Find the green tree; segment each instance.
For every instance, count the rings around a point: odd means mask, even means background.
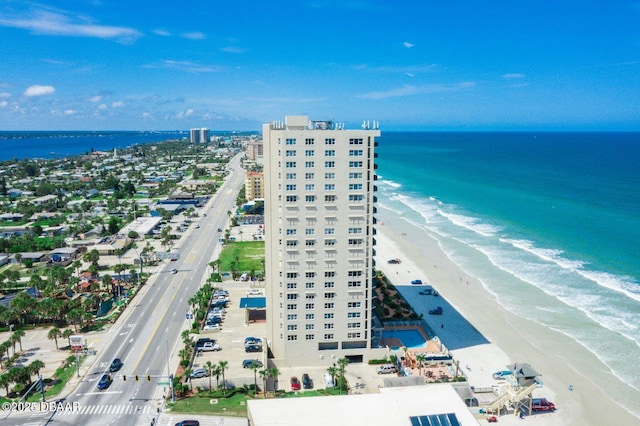
[[[226,386],[227,384],[225,378],[225,370],[228,369],[228,361],[220,361],[218,365],[219,365],[221,371],[223,382],[223,395],[227,394],[226,393]]]
[[[32,374],[36,376],[36,379],[39,375],[39,373],[45,366],[44,362],[40,360],[36,359],[27,366],[28,372],[29,372],[29,376]]]
[[[23,330],[19,329],[15,331],[14,331],[11,337],[11,339],[18,342],[20,347],[20,351],[24,350],[22,348],[21,340],[23,336],[24,337],[26,333]]]
[[[207,372],[209,379],[209,391],[211,391],[212,387],[211,379],[215,368],[214,364],[210,361],[207,361],[205,365],[205,368]]]
[[[53,340],[55,341],[56,349],[59,350],[57,338],[62,336],[61,333],[60,329],[56,327],[52,327],[49,331],[47,336],[49,340]]]
[[[74,333],[74,331],[68,328],[64,330],[63,329],[61,336],[68,339],[68,344],[70,348],[71,346],[70,338]]]
[[[254,375],[254,389],[257,393],[257,377],[258,371],[261,367],[261,364],[256,363],[258,362],[253,361],[249,366],[252,371],[253,371]]]

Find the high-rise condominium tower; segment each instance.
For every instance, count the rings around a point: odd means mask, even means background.
[[[283,365],[327,365],[344,356],[355,362],[368,359],[371,354],[372,270],[374,207],[374,156],[375,138],[381,134],[375,125],[371,129],[365,124],[363,130],[345,130],[343,126],[329,121],[309,121],[307,116],[287,116],[284,123],[278,122],[263,125],[266,245],[267,340],[272,355]]]

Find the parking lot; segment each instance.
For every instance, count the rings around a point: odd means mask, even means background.
[[[275,365],[267,363],[264,343],[266,339],[266,322],[258,322],[248,323],[248,313],[246,309],[239,307],[240,299],[244,297],[264,297],[264,282],[240,281],[226,280],[218,286],[228,292],[229,302],[225,309],[225,313],[220,330],[208,330],[192,336],[194,342],[201,338],[212,338],[220,346],[220,350],[201,351],[196,357],[192,369],[204,368],[209,360],[213,365],[225,360],[228,364],[225,373],[225,380],[236,387],[254,383],[254,371],[250,368],[243,368],[243,360],[257,359],[267,368]],[[383,377],[376,374],[376,367],[365,364],[353,364],[347,366],[346,371],[347,379],[351,387],[351,393],[378,393],[378,386],[382,384]],[[293,375],[301,382],[304,374],[308,374],[314,389],[326,387],[327,366],[289,368],[276,365],[280,372],[278,379],[277,388],[286,391],[292,390],[290,380]],[[262,339],[262,352],[245,352],[245,340],[248,336]],[[208,388],[209,384],[209,377],[193,378],[193,387]],[[261,376],[257,374],[258,387],[262,388],[263,384]],[[216,387],[216,378],[212,376],[211,381],[212,386]],[[274,384],[270,381],[267,386],[270,391]],[[220,384],[223,376],[219,376]]]

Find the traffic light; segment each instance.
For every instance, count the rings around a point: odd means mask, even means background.
[[[147,380],[150,381],[151,381],[151,375],[147,375]]]
[[[135,381],[138,381],[139,380],[139,376],[137,375],[135,375]]]
[[[123,377],[123,381],[124,381],[128,380],[126,379],[126,375],[121,376]]]

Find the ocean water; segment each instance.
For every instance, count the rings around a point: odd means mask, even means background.
[[[596,357],[598,370],[612,374],[619,382],[602,384],[609,392],[620,393],[619,402],[639,416],[640,407],[628,406],[638,399],[640,388],[640,278],[640,133],[428,133],[382,132],[378,153],[378,218],[384,221],[386,216],[402,221],[414,231],[434,237],[452,260],[468,273],[479,278],[484,286],[505,309],[551,330],[569,347],[577,343]],[[529,309],[522,309],[523,301],[529,304]]]
[[[6,160],[32,158],[51,159],[83,154],[92,150],[101,151],[112,150],[116,148],[124,148],[139,144],[158,142],[173,139],[179,139],[190,136],[184,131],[0,131],[0,161]]]

